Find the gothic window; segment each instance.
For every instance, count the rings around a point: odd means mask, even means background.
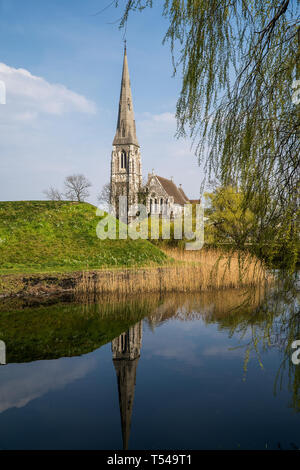
[[[127,102],[128,110],[132,109],[131,108],[130,103],[130,99],[128,98]]]
[[[121,124],[121,129],[122,137],[125,137],[125,125],[123,120]]]
[[[164,202],[162,197],[160,200],[160,212],[163,213],[163,206]]]
[[[121,154],[121,169],[126,169],[127,167],[127,156],[125,151],[123,150]]]

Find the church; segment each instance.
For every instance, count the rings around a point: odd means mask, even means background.
[[[110,191],[111,204],[116,215],[119,216],[119,196],[127,196],[128,207],[143,204],[146,206],[148,214],[158,214],[163,217],[164,216],[172,218],[182,214],[184,204],[194,203],[199,201],[190,201],[181,186],[177,186],[174,181],[155,174],[154,170],[148,174],[147,182],[143,186],[142,177],[142,169],[140,145],[137,138],[132,96],[128,65],[127,54],[125,44],[122,76],[117,125],[116,133],[113,142],[111,160],[111,168]]]

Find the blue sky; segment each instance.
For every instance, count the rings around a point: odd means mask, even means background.
[[[65,175],[83,172],[92,182],[90,202],[96,203],[96,196],[103,184],[109,181],[111,145],[115,133],[123,56],[123,31],[119,31],[117,20],[121,14],[121,9],[109,8],[98,15],[94,14],[109,4],[110,0],[25,0],[0,0],[0,79],[6,83],[6,105],[0,105],[0,200],[44,199],[43,190],[51,185],[62,189]],[[174,114],[180,86],[180,77],[173,79],[170,51],[168,45],[162,46],[162,39],[167,27],[167,20],[161,16],[161,7],[139,13],[132,13],[127,28],[127,47],[138,137],[141,147],[143,171],[144,176],[154,168],[157,174],[167,177],[173,176],[176,183],[182,183],[189,198],[198,198],[200,185],[203,175],[188,141],[174,139],[176,125]]]

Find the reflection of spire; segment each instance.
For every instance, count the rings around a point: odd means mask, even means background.
[[[123,442],[123,448],[128,449],[132,413],[136,379],[136,371],[140,353],[142,337],[142,320],[127,331],[112,341],[112,345],[113,361],[117,375],[119,399]]]
[[[5,365],[6,363],[6,346],[4,341],[0,340],[0,365]]]

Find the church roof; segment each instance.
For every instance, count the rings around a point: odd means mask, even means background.
[[[118,117],[116,133],[114,138],[113,145],[124,145],[133,144],[139,146],[138,141],[136,135],[136,129],[134,115],[132,96],[127,57],[126,47],[125,46],[124,53],[123,70],[122,75],[120,96]]]
[[[189,203],[190,202],[182,188],[181,185],[180,185],[178,189],[184,199],[185,199],[186,203]]]
[[[157,175],[156,176],[162,186],[169,196],[173,197],[174,199],[174,203],[177,204],[183,205],[189,202],[189,201],[184,192],[181,188],[178,188],[172,180],[167,179]]]
[[[195,199],[189,201],[191,202],[189,203],[194,204],[200,204],[201,202],[201,200],[199,199],[193,200]]]

